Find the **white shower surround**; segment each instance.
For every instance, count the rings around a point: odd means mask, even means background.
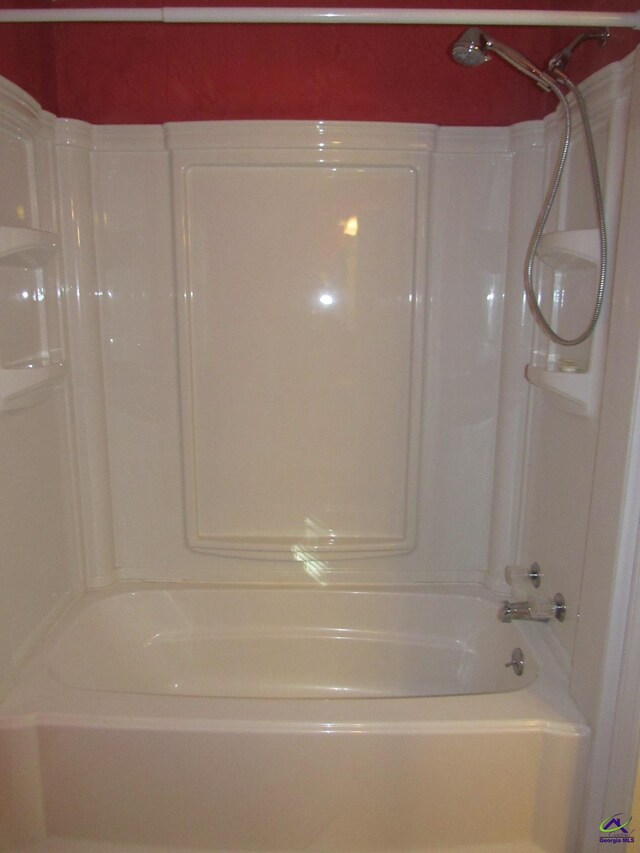
[[[544,627],[571,681],[571,691],[593,726],[612,714],[593,665],[613,654],[596,588],[613,584],[613,569],[589,586],[595,575],[585,543],[596,535],[589,523],[592,479],[605,465],[597,418],[568,415],[544,392],[530,392],[523,381],[524,366],[545,344],[533,335],[521,293],[522,262],[558,129],[554,117],[501,130],[330,123],[211,123],[150,128],[100,128],[47,116],[12,86],[3,84],[2,123],[9,151],[16,155],[8,192],[19,221],[62,234],[73,428],[71,432],[86,569],[81,577],[74,545],[64,434],[57,432],[65,417],[63,395],[55,389],[38,407],[8,416],[4,424],[7,439],[17,443],[26,430],[40,431],[39,446],[53,433],[63,452],[50,477],[65,501],[50,518],[41,495],[44,530],[57,543],[51,555],[16,552],[14,591],[4,600],[0,630],[6,635],[0,672],[7,679],[43,629],[79,590],[127,580],[210,582],[344,582],[353,583],[478,582],[503,591],[502,571],[507,562],[541,560],[549,594],[562,589],[570,608],[567,623]],[[170,160],[206,150],[234,162],[239,147],[259,158],[268,150],[290,162],[291,148],[319,161],[327,149],[339,161],[345,148],[370,168],[389,150],[408,169],[428,169],[424,384],[417,390],[423,401],[417,481],[417,545],[410,553],[357,559],[325,559],[306,574],[300,560],[254,560],[193,551],[184,544],[181,455],[180,394],[174,306],[181,290],[175,279],[172,211],[180,213],[171,185]],[[606,163],[607,207],[615,243],[631,60],[607,68],[586,85],[601,160]],[[581,229],[590,191],[573,173],[558,215],[557,228]],[[598,810],[605,795],[594,786],[588,808]],[[37,570],[25,598],[19,579]],[[608,751],[605,745],[593,753],[602,768]],[[57,161],[57,188],[52,165],[54,141]],[[576,619],[576,601],[583,606],[579,625]],[[28,450],[16,462],[28,465]]]
[[[519,522],[523,500],[529,520],[533,511],[563,514],[553,495],[540,495],[535,470],[523,484],[527,418],[536,418],[541,406],[528,410],[529,391],[522,374],[531,356],[531,325],[522,294],[522,263],[544,186],[543,170],[549,167],[548,142],[557,138],[558,124],[551,118],[503,129],[291,122],[235,122],[168,125],[164,128],[90,128],[70,122],[57,123],[57,140],[67,158],[92,162],[92,208],[83,210],[87,220],[95,220],[96,271],[78,284],[98,307],[94,337],[83,336],[92,353],[76,352],[71,365],[96,364],[95,387],[101,387],[94,344],[100,339],[107,436],[83,463],[92,486],[83,503],[89,530],[103,529],[99,545],[89,557],[89,586],[125,579],[215,581],[309,581],[303,563],[266,549],[267,562],[238,548],[233,558],[194,551],[185,544],[182,465],[189,467],[192,403],[188,382],[194,366],[183,356],[182,387],[178,381],[178,344],[175,333],[177,299],[185,354],[184,293],[189,292],[180,226],[189,212],[181,202],[180,174],[192,163],[213,163],[239,171],[270,162],[286,173],[290,164],[355,163],[364,168],[393,164],[418,174],[419,216],[415,223],[418,240],[413,285],[420,301],[413,321],[411,415],[414,445],[405,445],[396,465],[408,464],[406,515],[417,531],[404,545],[410,552],[389,555],[362,547],[359,560],[350,560],[348,551],[332,559],[337,544],[318,555],[323,580],[354,582],[479,581],[502,591],[504,567],[518,559],[519,535],[524,543],[525,561],[537,559],[536,521]],[[587,90],[606,186],[611,242],[614,246],[624,142],[619,126],[626,118],[629,63],[600,72]],[[562,520],[563,554],[552,558],[554,582],[570,602],[578,600],[587,506],[574,513],[575,527]],[[591,206],[589,186],[575,166],[553,228],[582,228]],[[597,419],[545,415],[545,424],[569,424],[576,448],[568,448],[567,469],[579,455],[594,454]],[[90,203],[81,185],[66,173],[67,192],[77,212]],[[101,448],[108,449],[109,480],[88,474]],[[112,536],[115,561],[102,571],[103,541]],[[574,622],[568,622],[560,634],[570,657]],[[71,248],[76,222],[63,225],[64,246]],[[87,418],[100,418],[96,400],[87,405]],[[113,533],[103,506],[111,495]],[[588,502],[587,480],[576,498]],[[94,246],[85,239],[88,266]],[[193,511],[187,486],[187,516]],[[537,337],[532,348],[544,349]]]
[[[237,550],[234,560],[196,553],[184,544],[180,407],[176,370],[178,355],[174,333],[176,288],[179,300],[189,284],[175,283],[168,148],[178,163],[216,158],[218,163],[239,163],[250,172],[252,163],[277,162],[284,173],[291,163],[321,163],[331,157],[337,165],[355,162],[366,169],[395,161],[400,167],[420,174],[421,218],[413,225],[427,251],[416,255],[415,292],[425,294],[425,279],[434,282],[415,308],[411,399],[412,449],[402,448],[397,465],[406,466],[414,485],[406,484],[409,526],[416,527],[417,493],[421,498],[419,543],[410,555],[393,559],[375,552],[375,560],[333,560],[330,548],[320,555],[324,579],[394,581],[400,573],[409,580],[478,580],[486,572],[489,507],[486,484],[491,481],[498,389],[500,322],[496,322],[504,276],[499,269],[497,287],[491,276],[479,288],[496,296],[492,346],[479,367],[458,352],[450,354],[448,370],[462,376],[472,411],[464,421],[442,398],[445,389],[423,393],[419,371],[423,314],[433,310],[434,293],[446,290],[456,299],[455,283],[470,277],[475,260],[450,273],[443,236],[448,229],[464,234],[457,212],[437,227],[425,219],[426,208],[438,208],[437,194],[452,192],[446,177],[439,179],[433,160],[442,159],[445,173],[458,183],[461,197],[475,181],[479,197],[498,191],[496,238],[502,259],[506,249],[506,208],[499,207],[508,189],[509,153],[505,150],[508,131],[488,131],[477,140],[474,132],[454,131],[450,142],[438,148],[436,128],[320,123],[230,123],[170,126],[155,131],[156,150],[150,151],[152,135],[148,128],[138,140],[135,129],[99,129],[94,157],[94,196],[98,225],[98,290],[109,295],[101,307],[102,356],[106,391],[116,556],[119,578],[170,579],[177,569],[190,580],[307,580],[302,565],[282,553],[270,554],[271,562],[257,562]],[[418,406],[421,396],[430,397],[422,421],[422,435],[454,435],[449,447],[417,446],[421,423]],[[440,342],[426,330],[426,384],[438,369]],[[470,310],[465,319],[470,339],[464,346],[487,335],[487,317]],[[462,452],[472,457],[478,455],[464,475],[465,482],[450,486],[452,461]],[[435,322],[439,335],[447,336],[459,319],[450,315],[447,328],[440,317]],[[465,517],[467,533],[464,544],[451,531]],[[183,366],[182,398],[188,398],[189,364]],[[186,403],[184,428],[189,442],[191,405]],[[176,201],[175,220],[181,222],[186,213]],[[426,169],[434,189],[426,199]],[[126,312],[118,308],[122,294],[128,293]],[[131,442],[132,423],[138,431],[137,446]],[[425,476],[438,483],[439,488],[425,487]],[[146,520],[142,526],[132,522],[132,513]],[[153,255],[139,251],[142,246],[154,246]],[[414,533],[400,550],[412,549]],[[425,276],[423,254],[432,259]],[[456,520],[450,511],[461,498]],[[359,555],[368,555],[365,541]],[[401,480],[393,491],[400,497]],[[473,374],[463,377],[472,364]],[[132,303],[140,308],[134,317]],[[113,580],[113,574],[96,582]]]

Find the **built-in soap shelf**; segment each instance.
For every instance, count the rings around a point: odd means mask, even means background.
[[[528,364],[526,370],[526,378],[533,385],[551,393],[559,407],[573,414],[587,415],[594,410],[599,392],[600,378],[599,366],[601,344],[591,346],[588,369],[570,359],[557,355],[548,359],[545,365]],[[600,233],[597,228],[551,232],[542,236],[537,253],[540,260],[558,273],[586,272],[590,269],[597,273],[600,263]],[[599,337],[599,330],[597,326],[593,338]],[[597,284],[595,276],[593,281]]]
[[[0,367],[0,411],[12,410],[36,404],[44,397],[47,389],[61,381],[65,377],[66,369],[62,356],[58,357],[58,349],[51,350],[51,342],[44,330],[47,325],[43,312],[44,326],[41,330],[40,351],[11,362]],[[37,271],[46,266],[55,256],[57,249],[57,236],[49,232],[25,227],[5,227],[0,227],[0,267]]]
[[[537,255],[545,264],[560,272],[564,272],[583,269],[600,265],[600,236],[598,228],[577,230],[552,232],[543,235],[538,246]]]
[[[578,372],[570,373],[539,367],[529,364],[526,369],[526,378],[532,385],[553,393],[559,398],[557,402],[566,410],[574,414],[588,415],[591,409],[593,400],[594,384],[591,372]]]
[[[37,269],[42,267],[54,256],[57,246],[57,239],[55,235],[49,232],[35,229],[18,227],[0,227],[0,265],[28,269]]]
[[[37,361],[23,364],[15,364],[9,367],[0,369],[0,411],[11,410],[32,405],[38,402],[45,390],[63,379],[66,373],[66,368],[63,362],[43,363]]]

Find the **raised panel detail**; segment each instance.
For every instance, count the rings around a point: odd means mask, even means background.
[[[420,277],[416,268],[417,238],[423,230],[418,218],[419,170],[410,164],[376,164],[318,162],[317,152],[310,152],[306,163],[245,163],[204,162],[189,152],[175,165],[177,205],[185,231],[178,238],[178,275],[182,279],[180,341],[187,534],[189,546],[206,550],[275,552],[305,559],[308,552],[329,552],[333,555],[406,550],[414,545],[422,333]]]

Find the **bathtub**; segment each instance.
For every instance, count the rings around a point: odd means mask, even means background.
[[[87,595],[71,607],[32,656],[0,707],[0,786],[11,794],[0,805],[0,850],[124,851],[141,844],[145,850],[283,851],[571,851],[590,732],[568,694],[566,680],[553,654],[549,625],[499,623],[497,598],[479,586],[379,589],[123,584]],[[510,664],[514,648],[522,650],[524,669],[520,676]]]

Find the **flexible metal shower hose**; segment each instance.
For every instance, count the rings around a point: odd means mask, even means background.
[[[546,335],[554,342],[564,346],[575,346],[585,341],[591,336],[598,321],[604,300],[607,270],[607,246],[603,199],[592,133],[585,101],[577,86],[560,70],[554,70],[554,77],[574,94],[582,119],[589,158],[592,183],[598,223],[600,250],[600,262],[598,288],[595,305],[589,324],[581,334],[573,338],[562,337],[553,329],[543,313],[536,295],[533,280],[533,270],[536,254],[558,190],[569,151],[571,135],[571,112],[567,98],[551,77],[547,77],[547,82],[558,98],[564,110],[565,132],[563,144],[558,157],[554,178],[548,190],[530,243],[526,261],[525,292],[532,313]]]

